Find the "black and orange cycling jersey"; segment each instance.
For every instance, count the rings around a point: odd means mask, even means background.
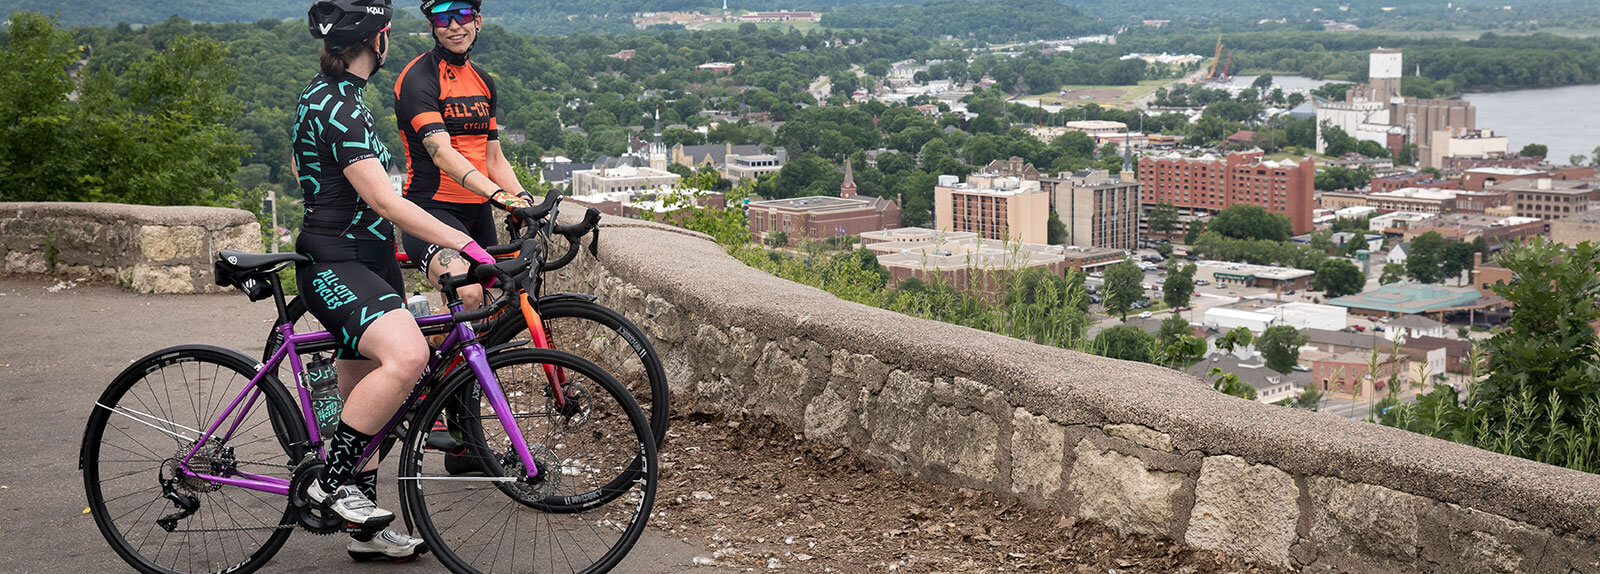
[[[454,203],[483,203],[488,199],[469,191],[437,167],[423,145],[424,138],[443,131],[449,134],[452,147],[461,154],[481,173],[488,175],[486,164],[488,142],[497,139],[495,84],[489,74],[467,60],[465,55],[455,54],[437,46],[408,63],[395,83],[397,124],[404,140],[409,167],[404,191],[408,198]]]

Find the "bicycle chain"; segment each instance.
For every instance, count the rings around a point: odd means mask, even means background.
[[[274,530],[293,529],[298,525],[294,522],[290,522],[273,526],[264,526],[188,529],[173,529],[171,533],[229,532],[265,530]],[[283,464],[252,461],[244,461],[234,460],[234,465],[251,465],[286,469],[293,470],[297,466]]]

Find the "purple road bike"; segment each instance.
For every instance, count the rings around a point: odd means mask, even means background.
[[[475,267],[468,277],[449,278],[443,291],[451,313],[419,318],[421,327],[448,330],[409,397],[376,437],[403,437],[398,454],[399,511],[408,529],[414,528],[451,572],[606,572],[622,560],[644,530],[657,490],[656,446],[649,422],[626,388],[590,361],[555,350],[517,348],[488,355],[470,325],[513,303],[518,290],[508,289],[488,307],[463,312],[456,288],[496,277],[504,285],[540,260],[538,245],[530,240],[516,259]],[[217,267],[218,283],[236,285],[254,300],[272,297],[278,306],[282,346],[261,364],[234,350],[204,345],[174,346],[143,357],[121,372],[96,402],[87,423],[79,460],[90,510],[99,529],[120,557],[140,572],[250,572],[266,564],[297,527],[324,535],[344,529],[338,517],[308,501],[304,489],[321,471],[325,449],[311,404],[310,386],[297,348],[333,340],[330,332],[296,333],[287,320],[278,271],[305,259],[301,255],[222,252]],[[427,429],[446,412],[472,421],[461,448],[448,454],[426,446]],[[546,373],[564,371],[560,401],[552,394]],[[381,451],[380,438],[365,447],[363,462]],[[285,358],[294,393],[278,377]]]

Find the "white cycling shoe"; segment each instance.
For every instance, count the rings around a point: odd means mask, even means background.
[[[374,532],[385,527],[392,522],[395,517],[392,512],[379,508],[362,493],[356,485],[350,484],[337,488],[330,493],[325,490],[319,479],[307,487],[307,495],[312,502],[326,508],[344,520],[347,528],[352,530]]]
[[[429,548],[424,541],[392,530],[385,529],[377,533],[368,542],[352,539],[347,549],[348,554],[355,560],[359,562],[378,560],[385,560],[393,562],[406,562],[428,552]]]

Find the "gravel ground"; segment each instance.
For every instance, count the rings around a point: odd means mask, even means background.
[[[663,465],[661,493],[652,527],[704,549],[694,563],[750,570],[782,569],[806,572],[1060,572],[1085,573],[1180,572],[1184,573],[1281,572],[1222,555],[1141,536],[1124,537],[1097,523],[1078,521],[1052,510],[1034,509],[987,493],[932,484],[894,472],[847,451],[813,444],[770,419],[692,415],[673,419]]]

